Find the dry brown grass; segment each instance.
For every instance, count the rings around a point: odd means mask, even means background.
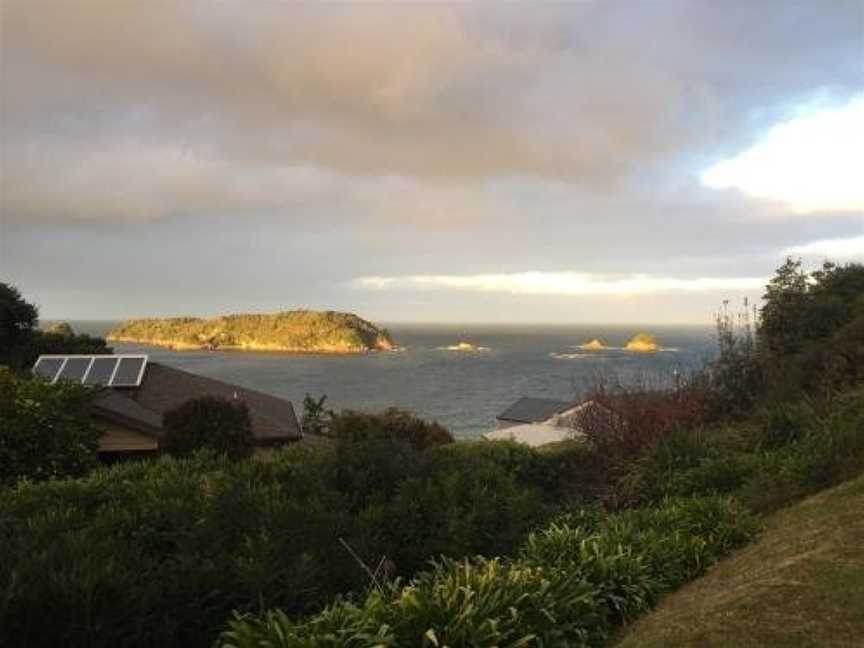
[[[705,576],[666,598],[656,610],[626,631],[616,645],[623,647],[668,647],[675,646],[724,647],[864,647],[864,480],[863,476],[812,497],[771,517],[760,540],[721,563]]]

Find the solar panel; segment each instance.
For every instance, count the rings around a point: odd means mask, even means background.
[[[67,357],[67,358],[55,381],[64,380],[81,383],[94,358],[90,357]]]
[[[44,355],[39,357],[33,368],[33,372],[54,383],[60,380],[75,382],[90,386],[135,387],[140,385],[148,359],[148,355]]]
[[[100,385],[104,386],[108,385],[120,360],[115,356],[95,357],[91,366],[84,379],[83,384],[88,385]]]
[[[47,356],[40,356],[33,368],[34,373],[35,373],[49,381],[53,382],[57,374],[63,365],[65,360],[65,357]]]
[[[109,385],[113,387],[131,387],[139,385],[142,377],[147,358],[144,356],[127,356],[121,358]]]

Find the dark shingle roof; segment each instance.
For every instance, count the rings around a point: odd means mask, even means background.
[[[162,431],[162,416],[143,407],[127,395],[114,389],[106,388],[98,393],[94,400],[94,408],[99,417],[144,433],[149,436],[158,438]]]
[[[577,403],[542,398],[522,397],[497,416],[497,420],[525,423],[536,423],[544,421],[555,415],[575,406]]]
[[[161,433],[163,414],[191,399],[206,396],[214,396],[245,401],[249,409],[253,433],[257,440],[267,442],[301,439],[301,431],[292,405],[289,401],[253,390],[198,375],[151,361],[147,366],[140,387],[120,390],[106,389],[95,400],[97,414],[152,435]]]

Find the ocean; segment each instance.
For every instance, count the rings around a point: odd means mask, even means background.
[[[300,354],[226,351],[174,351],[154,346],[112,343],[116,353],[148,353],[151,360],[292,400],[299,418],[304,394],[326,395],[328,408],[373,411],[392,406],[407,409],[421,417],[442,423],[457,437],[471,438],[495,428],[495,416],[522,395],[566,400],[580,398],[599,375],[615,376],[622,381],[672,381],[675,372],[685,376],[705,363],[717,352],[714,328],[707,326],[561,325],[496,325],[386,324],[402,351],[359,355]],[[622,350],[628,339],[640,331],[656,335],[663,349],[655,353],[636,353]],[[72,321],[75,332],[104,336],[117,323],[106,321]],[[603,339],[610,348],[602,351],[583,351],[578,346],[594,338]],[[485,349],[469,353],[446,349],[464,340]]]

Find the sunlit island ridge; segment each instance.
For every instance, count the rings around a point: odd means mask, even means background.
[[[228,350],[321,353],[361,353],[373,351],[392,351],[397,347],[388,331],[352,313],[325,311],[295,310],[269,314],[232,314],[209,319],[185,317],[130,319],[114,328],[108,335],[109,341],[141,343],[168,347],[177,350]]]
[[[581,349],[594,351],[595,350],[603,350],[608,348],[606,344],[598,338],[595,338],[579,346]]]
[[[639,333],[630,339],[625,346],[625,349],[629,351],[642,352],[652,352],[660,350],[660,346],[656,337],[645,333]]]
[[[443,350],[461,352],[467,353],[489,351],[488,347],[481,346],[465,341],[459,341],[457,344],[443,347]]]
[[[626,344],[624,349],[628,351],[641,352],[652,352],[660,350],[660,345],[656,337],[645,333],[639,333],[631,338]],[[610,349],[600,338],[594,338],[589,341],[580,345],[579,348],[588,351],[598,351]]]

